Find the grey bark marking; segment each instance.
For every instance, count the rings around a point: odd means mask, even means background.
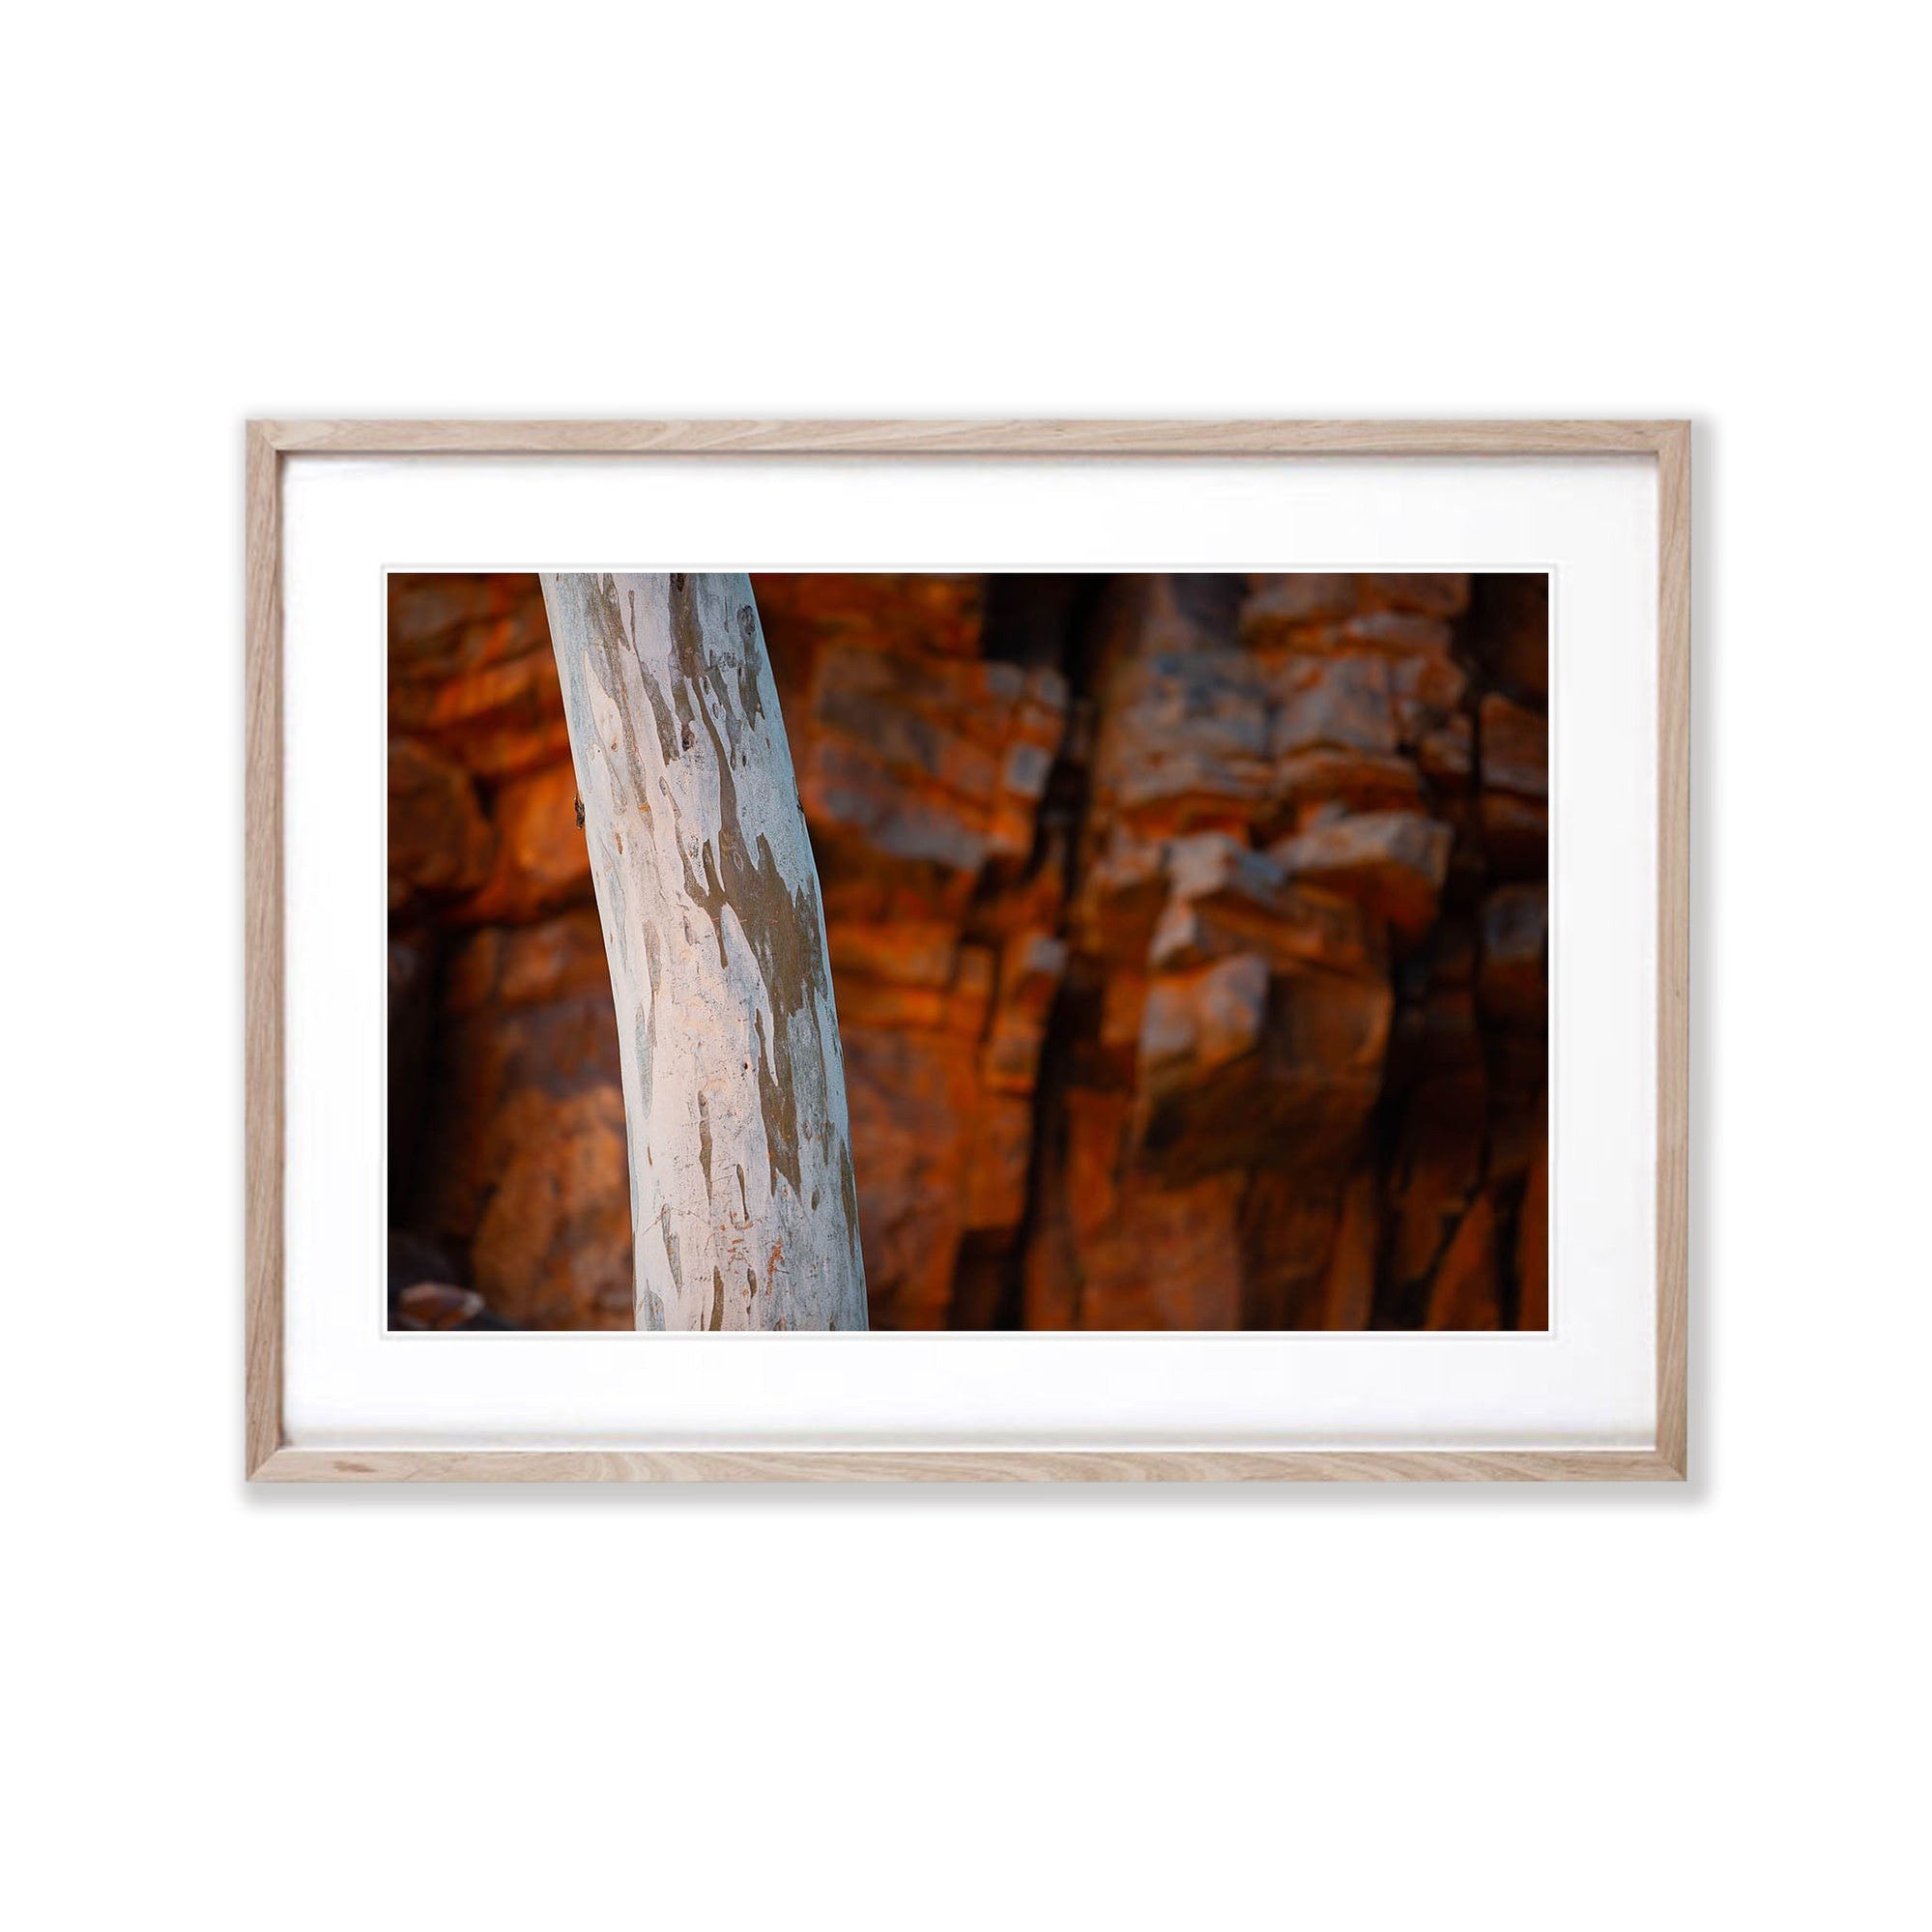
[[[659,1222],[660,1229],[665,1245],[668,1264],[676,1288],[682,1289],[682,1272],[680,1264],[680,1252],[677,1234],[671,1224],[671,1209],[666,1202],[660,1209]]]

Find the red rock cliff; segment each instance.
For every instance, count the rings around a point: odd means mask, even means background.
[[[1491,1328],[1546,1323],[1545,990],[1547,584],[1534,576],[948,577],[758,576],[754,581],[820,868],[846,1061],[874,1326]],[[616,1034],[541,599],[533,577],[397,577],[390,580],[391,1282],[400,1321],[629,1326],[628,1210]]]

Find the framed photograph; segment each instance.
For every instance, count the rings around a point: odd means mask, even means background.
[[[1682,1480],[1687,1468],[1689,426],[1682,422],[259,422],[247,425],[247,1476],[262,1481],[903,1480]]]

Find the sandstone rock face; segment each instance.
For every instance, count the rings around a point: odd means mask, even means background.
[[[1547,1322],[1545,581],[1434,574],[1251,577],[757,576],[753,580],[820,872],[845,1059],[873,1326],[1504,1328]],[[390,582],[391,1059],[417,1081],[391,1094],[393,1221],[421,1247],[396,1318],[428,1327],[486,1319],[563,1328],[629,1323],[628,1205],[617,1040],[540,596],[533,578],[397,577]]]
[[[467,1260],[465,1279],[496,1312],[524,1327],[631,1327],[632,1267],[625,1139],[615,1020],[601,932],[594,908],[580,908],[524,927],[483,927],[458,939],[446,962],[425,1143],[410,1224]]]
[[[547,623],[536,577],[394,576],[389,580],[389,759],[391,1323],[401,1326],[485,1326],[461,1293],[479,1295],[490,1319],[532,1327],[629,1327],[632,1313],[628,1189],[616,1021],[582,835]],[[418,1284],[444,1288],[440,1298],[412,1293]]]

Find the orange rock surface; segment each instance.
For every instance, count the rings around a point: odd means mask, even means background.
[[[754,583],[819,864],[843,1040],[874,1327],[1490,1327],[1546,1323],[1546,588],[1542,578],[1434,574],[1252,577],[756,576]],[[533,577],[400,576],[390,579],[391,1288],[406,1325],[629,1326],[628,1189],[616,1034],[541,598]]]

